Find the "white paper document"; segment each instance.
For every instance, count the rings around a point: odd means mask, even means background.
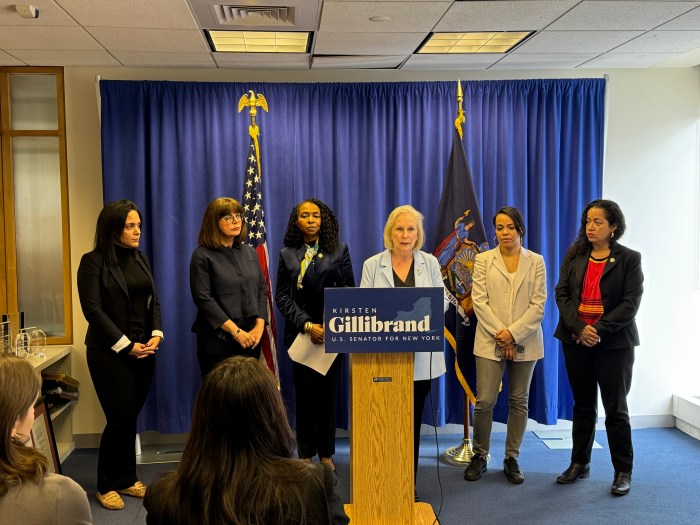
[[[295,362],[309,367],[325,376],[338,354],[336,353],[325,353],[325,344],[316,344],[311,341],[310,335],[306,334],[298,334],[296,338],[288,350],[289,357]]]

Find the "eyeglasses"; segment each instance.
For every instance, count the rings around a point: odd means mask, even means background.
[[[243,217],[240,213],[234,213],[236,214],[228,215],[224,216],[220,218],[221,221],[222,219],[225,223],[230,224],[234,222],[238,222],[242,221]]]
[[[124,226],[124,230],[127,231],[131,231],[135,228],[138,228],[140,231],[142,227],[142,223],[126,223]]]

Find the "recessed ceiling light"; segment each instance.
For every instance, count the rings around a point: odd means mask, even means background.
[[[213,31],[207,31],[214,52],[264,53],[307,53],[310,40],[310,32],[304,32],[234,31]]]
[[[460,54],[483,53],[506,53],[529,36],[533,32],[474,32],[472,33],[433,33],[430,38],[417,53],[421,54]]]
[[[374,17],[370,17],[369,20],[375,22],[387,22],[391,20],[391,18],[387,16],[372,16]]]

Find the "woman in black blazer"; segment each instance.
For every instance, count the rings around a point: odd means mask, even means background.
[[[328,287],[354,287],[354,279],[348,246],[338,240],[339,229],[337,220],[331,209],[319,199],[310,198],[295,206],[291,213],[284,240],[285,247],[281,250],[277,275],[276,304],[285,318],[284,343],[288,348],[299,334],[307,333],[313,343],[320,345],[324,343],[324,289]],[[299,457],[309,461],[318,454],[321,462],[328,464],[334,469],[332,457],[335,451],[335,418],[337,385],[340,373],[342,358],[338,355],[325,376],[305,365],[293,361],[293,371],[296,399],[296,431]]]
[[[164,335],[161,329],[160,309],[150,265],[145,255],[138,250],[141,233],[141,215],[135,204],[126,200],[120,200],[104,206],[97,220],[94,250],[83,255],[78,269],[77,284],[82,310],[89,325],[85,339],[87,362],[97,395],[107,420],[101,439],[98,462],[97,499],[104,507],[117,511],[125,506],[119,494],[143,498],[146,488],[136,477],[135,441],[137,417],[147,397],[153,373],[156,353]]]
[[[560,318],[555,334],[562,342],[569,380],[574,398],[571,465],[557,478],[557,483],[570,484],[581,478],[589,477],[591,450],[594,442],[597,413],[597,391],[599,386],[606,415],[606,427],[612,461],[615,473],[610,492],[615,495],[626,495],[630,490],[633,456],[630,421],[627,405],[627,398],[631,385],[635,346],[639,344],[635,316],[639,307],[643,290],[643,278],[640,253],[620,245],[618,241],[625,232],[625,218],[618,205],[613,201],[600,199],[592,202],[583,210],[578,236],[566,253],[555,292]]]

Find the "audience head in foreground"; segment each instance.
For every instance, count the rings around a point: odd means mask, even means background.
[[[34,421],[34,407],[40,391],[41,379],[38,373],[27,360],[14,357],[0,357],[0,523],[24,523],[41,525],[51,523],[64,523],[55,521],[57,516],[70,516],[71,522],[76,525],[92,524],[92,519],[86,492],[70,478],[48,472],[47,458],[38,450],[28,445]]]
[[[241,356],[234,356],[217,365],[205,378],[195,404],[190,435],[178,471],[167,474],[155,481],[148,489],[145,504],[148,511],[147,523],[192,524],[210,523],[225,524],[342,524],[349,522],[340,499],[334,489],[337,479],[330,469],[323,465],[309,465],[291,456],[294,446],[293,433],[288,423],[285,409],[274,378],[267,368],[257,360]]]

